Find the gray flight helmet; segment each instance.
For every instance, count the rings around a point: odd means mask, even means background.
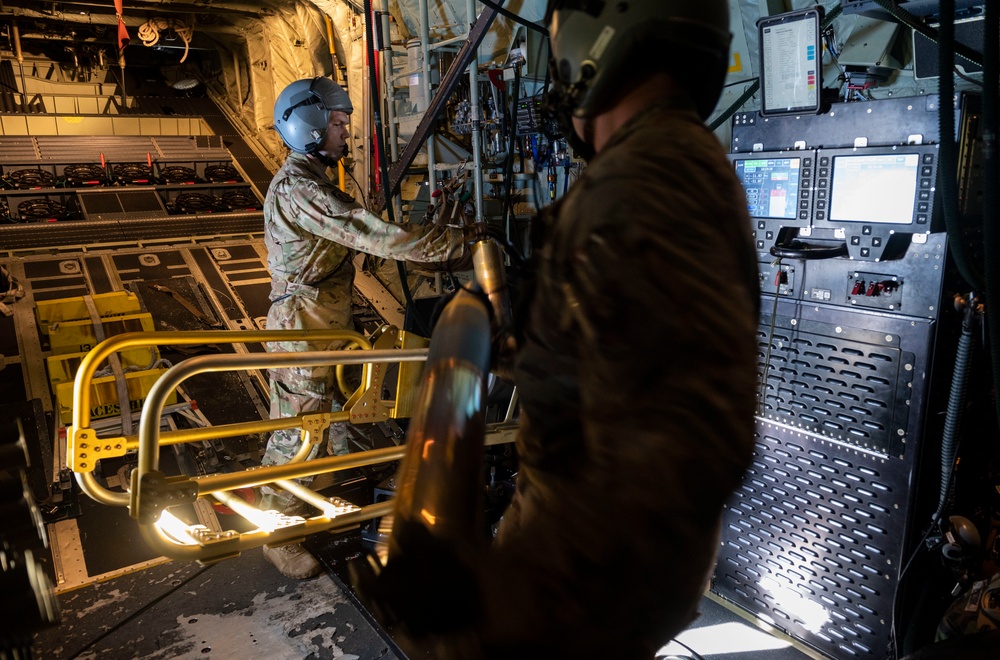
[[[610,106],[617,94],[620,81],[629,77],[629,69],[644,64],[636,59],[654,54],[665,59],[664,66],[691,98],[703,120],[711,114],[720,96],[728,65],[731,35],[727,0],[550,0],[546,18],[550,33],[553,84],[568,98],[563,99],[564,108],[576,117],[591,117]]]
[[[288,148],[297,153],[306,154],[314,153],[320,146],[325,136],[331,111],[340,111],[350,115],[354,110],[349,96],[340,85],[325,77],[298,80],[285,87],[276,100],[274,108],[274,126]]]

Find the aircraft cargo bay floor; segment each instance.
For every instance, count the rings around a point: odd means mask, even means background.
[[[361,605],[346,581],[347,563],[364,551],[358,531],[338,535],[322,534],[310,538],[306,543],[323,562],[326,572],[307,581],[283,578],[256,549],[206,567],[192,562],[166,562],[60,595],[61,624],[35,634],[33,648],[37,657],[52,660],[96,658],[200,658],[225,659],[229,658],[387,660],[408,658]],[[712,597],[702,598],[700,618],[674,642],[658,652],[657,658],[711,658],[715,660],[796,660],[820,655],[805,653],[786,640],[754,627]],[[616,657],[613,647],[593,655],[611,660]]]

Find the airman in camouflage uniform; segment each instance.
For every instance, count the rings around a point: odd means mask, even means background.
[[[420,262],[442,261],[463,255],[464,231],[440,226],[407,226],[385,222],[362,208],[346,193],[342,192],[326,174],[326,164],[307,155],[292,153],[270,184],[264,207],[268,265],[272,275],[271,305],[266,328],[302,330],[339,328],[352,329],[351,305],[354,270],[350,250],[359,250],[377,256]],[[304,413],[340,409],[334,398],[335,379],[333,366],[270,369],[271,417],[285,417]],[[296,454],[302,442],[299,429],[276,431],[268,443],[262,463],[266,465],[283,464]],[[266,349],[273,353],[341,349],[341,342],[269,342]],[[329,442],[330,454],[348,453],[346,424],[331,424]],[[291,502],[287,494],[281,504]]]
[[[550,29],[556,81],[573,103],[586,98],[588,76],[568,80],[574,62],[608,76],[594,42],[616,54],[627,83],[596,94],[593,108],[566,118],[578,142],[594,154],[578,181],[534,222],[532,241],[534,278],[529,285],[513,372],[521,406],[516,491],[492,546],[434,543],[416,533],[412,558],[400,539],[385,571],[385,593],[403,594],[387,606],[414,635],[403,648],[414,657],[455,658],[598,658],[649,660],[693,619],[715,561],[724,504],[748,467],[753,451],[759,299],[757,272],[745,195],[716,137],[702,122],[717,100],[726,65],[729,23],[725,0],[702,0],[712,19],[689,20],[690,0],[634,0],[628,3],[588,3],[552,0]],[[694,25],[717,37],[715,87],[699,111],[695,90],[685,90],[668,66],[695,66],[688,60],[666,63],[627,47],[662,34],[686,35]],[[407,599],[410,574],[433,586],[435,598]],[[642,77],[626,75],[643,65]]]
[[[266,329],[352,329],[351,304],[354,272],[351,250],[362,251],[375,256],[424,263],[434,263],[463,257],[465,243],[480,236],[482,227],[451,228],[437,225],[412,226],[388,223],[364,209],[336,186],[326,173],[347,153],[349,115],[354,109],[345,90],[326,77],[294,81],[281,92],[275,104],[274,127],[292,152],[270,184],[264,205],[265,237],[272,283]],[[270,415],[274,417],[340,409],[334,397],[335,370],[331,367],[304,367],[270,370]],[[265,557],[286,576],[300,578],[313,576],[321,570],[317,561],[297,543],[274,548],[264,546]],[[262,461],[264,465],[284,464],[297,453],[302,441],[299,429],[275,432],[269,441]],[[266,486],[261,508],[301,514],[305,506],[289,494]],[[337,350],[342,342],[269,342],[266,347],[269,352]],[[329,444],[330,453],[340,454],[348,452],[346,425],[331,425]],[[319,452],[317,445],[309,458]]]

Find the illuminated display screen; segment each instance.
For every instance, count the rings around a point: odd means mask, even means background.
[[[764,115],[799,112],[819,112],[821,99],[820,92],[822,86],[820,61],[821,53],[819,25],[822,21],[822,8],[811,8],[762,18],[758,23],[761,65],[761,82],[763,97],[761,109]]]
[[[786,159],[761,159],[739,160],[735,162],[737,175],[741,182],[746,193],[749,213],[753,217],[765,218],[792,219],[797,217],[801,158],[788,158]]]
[[[914,206],[918,182],[920,154],[836,156],[833,161],[833,173],[830,208],[830,221],[909,224],[913,221]]]

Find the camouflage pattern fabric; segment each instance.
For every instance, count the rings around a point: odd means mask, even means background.
[[[360,207],[349,194],[339,190],[326,173],[326,166],[303,155],[292,153],[271,182],[264,205],[265,237],[272,283],[266,328],[303,330],[341,328],[353,329],[351,306],[354,272],[350,251],[359,250],[376,256],[428,263],[464,255],[463,230],[438,226],[413,226],[388,223]],[[340,409],[335,395],[335,370],[330,366],[270,370],[270,416],[281,417],[309,412]],[[302,440],[299,429],[290,429],[272,433],[261,462],[265,465],[283,464],[296,454]],[[269,353],[341,349],[340,342],[270,342],[265,345]],[[348,453],[346,424],[331,424],[328,447],[331,454]],[[294,506],[291,496],[265,486],[264,493],[282,505]]]
[[[474,563],[481,615],[474,625],[415,643],[438,658],[608,658],[648,660],[695,617],[697,605],[713,568],[723,505],[749,466],[753,447],[759,298],[756,257],[752,245],[745,196],[719,143],[693,112],[662,105],[641,114],[616,132],[566,195],[541,215],[533,251],[536,281],[513,372],[521,403],[516,493],[485,559]]]

